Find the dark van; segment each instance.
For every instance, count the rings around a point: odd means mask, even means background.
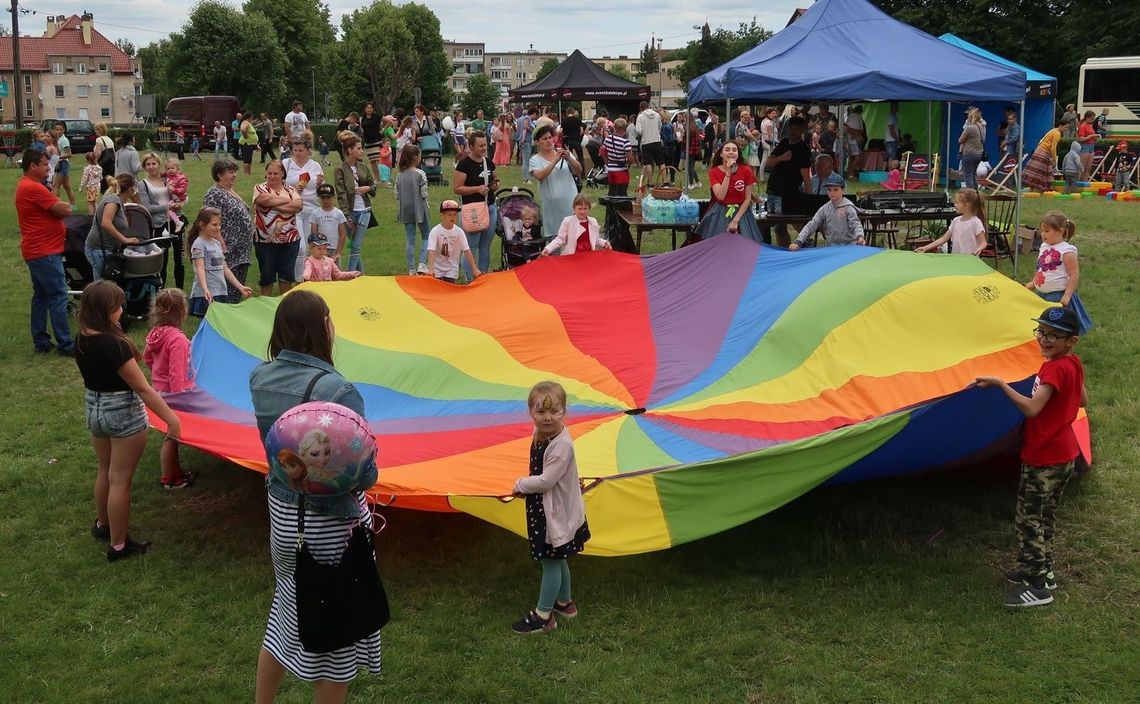
[[[73,154],[83,154],[93,150],[96,138],[92,122],[87,119],[64,118],[44,119],[40,128],[46,131],[52,130],[57,122],[64,122],[65,135],[69,140]]]
[[[167,104],[165,114],[165,122],[173,128],[182,126],[188,138],[196,133],[201,137],[203,152],[213,143],[213,128],[216,120],[229,130],[232,121],[240,108],[239,100],[233,96],[192,96],[172,98]]]

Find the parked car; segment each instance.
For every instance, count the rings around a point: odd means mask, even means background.
[[[233,96],[189,96],[172,98],[166,106],[164,123],[175,129],[181,125],[188,138],[197,133],[201,139],[203,152],[213,147],[213,129],[215,121],[219,121],[229,130],[235,115],[241,108],[238,99]]]
[[[46,131],[51,130],[57,122],[63,122],[65,127],[65,135],[70,142],[72,154],[80,154],[92,151],[95,145],[96,137],[93,124],[89,119],[64,118],[56,118],[52,119],[44,119],[39,127]]]

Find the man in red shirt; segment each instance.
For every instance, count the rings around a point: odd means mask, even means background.
[[[62,219],[72,213],[72,206],[54,195],[43,185],[49,170],[48,154],[35,149],[28,149],[23,153],[22,162],[23,175],[17,186],[14,199],[21,236],[20,244],[21,252],[30,272],[33,290],[30,321],[35,352],[46,353],[53,349],[52,339],[47,330],[47,321],[49,317],[55,337],[55,345],[62,356],[74,357],[74,342],[70,332],[67,310],[67,288],[62,259],[66,230]]]
[[[1045,361],[1038,373],[1030,397],[1024,396],[997,377],[978,377],[978,387],[999,387],[1026,417],[1021,451],[1022,467],[1015,514],[1015,524],[1020,544],[1017,569],[1006,572],[1007,581],[1017,586],[1007,595],[1005,605],[1013,607],[1039,606],[1053,602],[1052,592],[1057,585],[1052,569],[1052,549],[1056,512],[1064,490],[1072,475],[1079,448],[1072,426],[1079,408],[1087,405],[1083,366],[1073,350],[1078,341],[1079,318],[1071,308],[1056,306],[1046,309],[1036,321],[1039,325],[1034,332]]]

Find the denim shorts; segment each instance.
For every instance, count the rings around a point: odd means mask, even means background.
[[[259,268],[259,286],[270,286],[277,281],[288,283],[296,283],[296,271],[299,248],[299,240],[284,244],[254,243],[255,253]]]
[[[57,171],[60,176],[69,176],[71,169],[71,163],[69,160],[61,158],[60,162],[59,162]]]
[[[1086,144],[1082,143],[1080,146],[1080,152],[1083,154],[1089,154],[1094,153],[1095,149],[1095,144]]]
[[[85,406],[87,427],[92,436],[98,438],[123,438],[148,429],[148,420],[143,402],[134,391],[100,392],[85,390]]]

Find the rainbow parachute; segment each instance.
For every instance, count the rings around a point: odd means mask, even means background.
[[[1041,362],[1030,322],[1044,307],[1040,299],[974,257],[924,255],[856,246],[788,252],[727,235],[671,253],[644,257],[608,252],[549,258],[459,288],[424,277],[375,277],[306,286],[326,298],[336,323],[336,367],[360,389],[379,448],[379,479],[370,496],[394,507],[468,512],[525,536],[523,502],[501,500],[527,470],[530,424],[525,401],[530,386],[544,378],[562,382],[570,396],[568,426],[573,435],[593,538],[586,552],[613,556],[660,549],[723,531],[775,509],[823,482],[893,476],[979,460],[1018,429],[1022,417],[998,392],[970,386],[978,374],[994,374],[1027,387]],[[170,399],[184,421],[184,442],[261,472],[266,470],[248,393],[248,373],[264,357],[277,299],[259,298],[234,306],[213,306],[194,339],[192,355],[199,387]]]

